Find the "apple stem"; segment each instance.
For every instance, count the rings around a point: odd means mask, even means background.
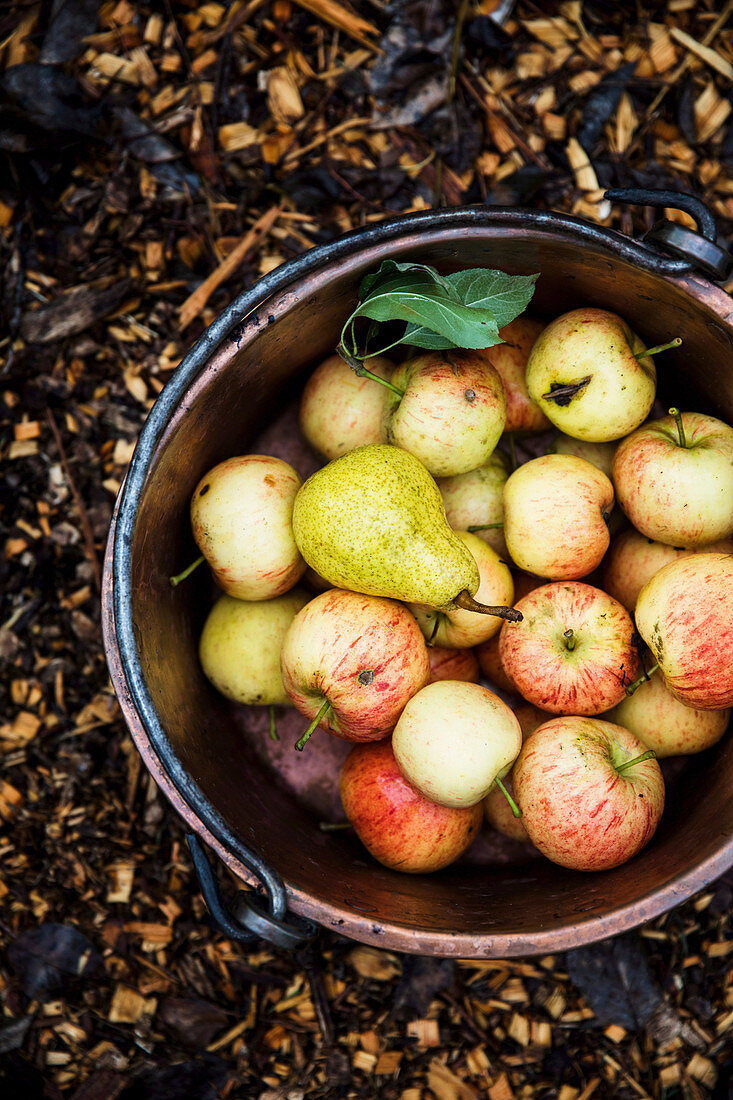
[[[305,732],[295,744],[295,750],[302,751],[305,745],[331,706],[329,700],[325,698],[316,715]]]
[[[205,560],[203,555],[201,555],[185,569],[180,573],[169,578],[172,587],[176,587],[184,580]]]
[[[427,641],[427,645],[431,646],[437,633],[440,623],[440,617],[439,613],[436,613],[434,623],[431,631],[430,636]]]
[[[363,362],[357,359],[346,351],[340,344],[336,351],[341,357],[346,362],[356,375],[360,377],[364,376],[379,383],[389,389],[399,397],[404,397],[405,391],[400,389],[387,380],[382,378],[365,367]]]
[[[635,353],[635,359],[641,359],[655,355],[664,351],[679,347],[682,343],[682,339],[678,337],[665,344],[656,346],[639,353]]]
[[[504,522],[498,522],[496,523],[492,523],[477,525],[470,525],[467,529],[469,533],[473,533],[484,530],[491,529],[499,529],[504,527]]]
[[[522,613],[516,609],[504,606],[488,606],[474,600],[467,590],[462,590],[455,598],[454,602],[460,608],[484,614],[493,615],[511,622],[520,622],[523,618]]]
[[[622,773],[637,764],[656,757],[656,752],[652,749],[650,749],[634,758],[626,761],[619,765],[617,765],[615,770],[619,773]]]
[[[269,705],[269,735],[271,740],[275,741],[279,741],[279,736],[277,732],[274,707],[275,706]]]
[[[319,822],[319,830],[323,832],[328,832],[348,829],[353,827],[350,822],[339,822],[335,823],[322,821],[323,822]]]
[[[510,454],[510,458],[513,472],[517,469],[519,465],[516,450],[516,446],[514,432],[508,433],[508,438]]]
[[[497,777],[495,783],[506,799],[512,811],[513,816],[516,818],[521,818],[523,813],[503,783],[501,779]]]
[[[565,640],[565,646],[567,650],[572,652],[575,648],[577,644],[577,640],[572,629],[568,629],[568,630],[564,632],[563,636]]]
[[[649,681],[652,674],[658,670],[659,665],[655,663],[648,671],[644,671],[640,677],[625,689],[625,694],[630,697],[634,694],[636,690],[640,687],[642,683]]]
[[[573,398],[584,389],[591,382],[592,374],[576,382],[567,384],[551,383],[549,392],[542,395],[543,400],[550,400],[562,407],[568,406]]]
[[[679,409],[675,408],[670,408],[667,413],[674,418],[676,423],[679,439],[679,443],[682,448],[687,448],[682,415]]]

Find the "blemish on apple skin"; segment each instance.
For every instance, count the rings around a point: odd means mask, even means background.
[[[199,496],[202,497],[209,491],[211,487],[210,484],[205,484],[200,491]]]
[[[362,670],[357,677],[358,683],[363,686],[366,686],[372,683],[374,679],[374,672],[371,670]]]

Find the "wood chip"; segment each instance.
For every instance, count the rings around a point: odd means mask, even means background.
[[[118,983],[114,991],[107,1018],[110,1023],[138,1023],[144,1015],[153,1016],[158,1003],[155,998],[146,999],[135,990]]]
[[[111,866],[108,871],[109,877],[109,883],[106,896],[107,903],[116,903],[127,904],[130,899],[135,872],[135,864],[131,862],[119,862]]]
[[[720,96],[713,83],[709,82],[706,87],[695,101],[694,108],[698,142],[704,142],[713,138],[726,120],[731,111],[731,104],[729,100]]]
[[[407,1023],[406,1033],[408,1037],[417,1039],[417,1046],[422,1049],[440,1045],[440,1034],[438,1020],[422,1018],[411,1021]]]
[[[401,973],[401,966],[396,955],[378,949],[360,945],[352,949],[347,956],[347,961],[361,977],[378,981],[390,981]]]
[[[271,70],[267,77],[267,85],[268,105],[271,116],[278,122],[289,124],[295,122],[304,116],[305,112],[297,82],[290,68],[283,66]]]
[[[479,1100],[479,1094],[474,1088],[467,1084],[456,1074],[446,1066],[444,1062],[437,1058],[433,1058],[429,1064],[427,1078],[427,1085],[437,1100]]]
[[[672,27],[669,32],[670,37],[709,66],[721,74],[729,81],[733,81],[733,65],[728,61],[716,50],[702,44],[678,27]]]
[[[293,0],[296,4],[341,30],[348,35],[368,47],[375,49],[374,45],[369,36],[379,35],[376,27],[365,19],[355,14],[334,0]]]

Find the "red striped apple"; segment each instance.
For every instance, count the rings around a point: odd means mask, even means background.
[[[529,395],[526,382],[526,366],[532,348],[545,327],[542,321],[522,315],[498,331],[499,335],[504,342],[478,352],[499,372],[506,392],[507,408],[505,431],[542,431],[550,427],[550,421]]]
[[[457,649],[438,646],[429,646],[428,651],[430,666],[430,683],[446,680],[456,680],[477,683],[480,675],[479,663],[474,649],[470,648]]]
[[[664,808],[664,783],[658,763],[652,758],[639,759],[651,752],[628,730],[605,720],[575,716],[556,718],[537,728],[526,741],[513,770],[514,791],[522,813],[522,821],[533,843],[546,857],[564,867],[585,871],[607,870],[626,862],[646,845],[656,830]]]
[[[516,605],[524,617],[520,624],[505,624],[500,635],[500,658],[507,675],[526,699],[537,706],[556,714],[591,715],[599,714],[620,702],[627,686],[634,681],[640,669],[640,662],[634,639],[634,626],[628,613],[618,602],[601,590],[580,582],[556,582],[537,588]]]
[[[640,684],[631,696],[624,699],[606,715],[607,719],[626,727],[649,748],[654,750],[657,758],[698,753],[716,744],[727,729],[731,713],[730,709],[703,710],[690,707],[676,699],[666,685],[660,672],[656,672],[646,681]]]
[[[364,444],[380,443],[385,400],[385,388],[366,376],[358,376],[339,355],[334,354],[325,359],[310,375],[302,394],[299,413],[301,431],[312,446],[331,461]],[[364,365],[377,376],[388,380],[392,377],[393,363],[384,357],[377,356],[366,360]]]

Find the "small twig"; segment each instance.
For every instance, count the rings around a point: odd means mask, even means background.
[[[51,411],[47,407],[46,416],[54,438],[63,470],[79,515],[85,544],[86,555],[92,567],[97,593],[101,592],[101,572],[92,529],[84,502],[78,490],[72,475],[60,432]]]

